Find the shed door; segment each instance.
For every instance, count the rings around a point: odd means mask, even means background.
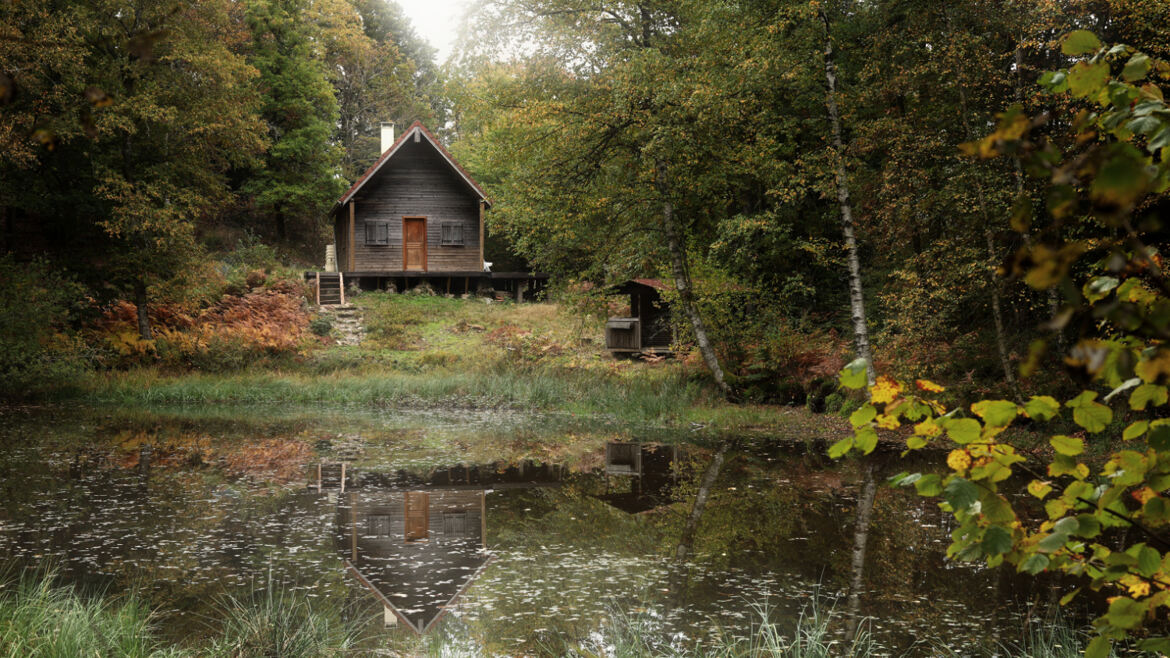
[[[428,539],[429,522],[429,498],[426,492],[407,492],[405,496],[405,541],[409,542],[418,541],[424,541]]]
[[[404,217],[403,222],[404,249],[403,270],[427,271],[426,217]]]

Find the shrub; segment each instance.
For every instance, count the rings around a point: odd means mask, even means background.
[[[0,389],[10,392],[32,392],[68,379],[88,366],[84,356],[86,352],[72,327],[79,313],[90,304],[84,287],[50,267],[46,261],[38,260],[28,263],[19,263],[9,255],[0,256],[0,306],[0,376],[3,380]]]
[[[319,316],[312,319],[309,324],[310,331],[315,335],[324,337],[329,335],[333,327],[331,320],[325,317]]]

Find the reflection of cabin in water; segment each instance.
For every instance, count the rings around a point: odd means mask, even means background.
[[[492,489],[557,485],[560,471],[553,465],[521,465],[510,467],[456,467],[435,470],[423,476],[407,473],[347,472],[346,477],[332,479],[346,490],[338,499],[336,523],[338,548],[349,571],[378,598],[384,608],[387,625],[400,623],[420,634],[430,631],[491,560],[486,548],[486,496]],[[324,468],[321,483],[329,482],[330,468]]]
[[[600,499],[617,508],[630,513],[637,513],[656,508],[671,501],[673,496],[673,486],[676,480],[674,467],[679,457],[679,447],[650,444],[609,442],[606,446],[605,474],[606,478],[606,492]],[[629,476],[629,483],[622,482],[622,491],[613,491],[611,476]]]
[[[629,295],[629,317],[612,317],[607,320],[605,337],[607,350],[614,354],[629,353],[669,353],[674,338],[671,321],[669,304],[663,300],[661,293],[670,288],[658,279],[633,279],[610,289],[611,294]]]

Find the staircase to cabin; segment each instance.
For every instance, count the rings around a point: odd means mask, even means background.
[[[319,280],[318,303],[322,306],[329,306],[342,304],[341,273],[319,273]]]
[[[359,345],[364,338],[365,332],[360,309],[346,302],[343,289],[344,279],[340,273],[319,273],[317,281],[317,297],[320,315],[328,320],[332,326],[332,333],[339,345]]]
[[[334,306],[329,309],[334,334],[338,345],[360,345],[365,335],[361,312],[358,308],[348,304]]]

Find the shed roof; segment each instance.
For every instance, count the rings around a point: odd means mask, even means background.
[[[636,291],[647,292],[647,290],[655,292],[661,291],[674,290],[673,286],[658,279],[639,278],[629,280],[612,286],[607,289],[608,294],[630,294]]]
[[[461,166],[430,131],[419,121],[415,121],[398,138],[391,147],[378,158],[337,201],[336,207],[340,207],[349,201],[380,169],[387,162],[399,151],[402,145],[415,136],[423,138],[431,145],[478,198],[488,206],[492,205],[484,191],[465,169]]]

